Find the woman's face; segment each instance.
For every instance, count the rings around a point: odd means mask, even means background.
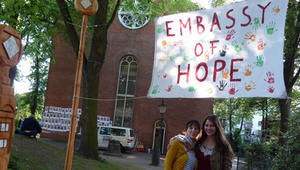
[[[191,139],[195,139],[199,133],[199,128],[197,126],[193,125],[191,126],[189,126],[187,130],[187,134]]]
[[[216,128],[214,124],[211,120],[207,120],[205,123],[204,130],[207,135],[210,136],[214,135],[216,132]]]

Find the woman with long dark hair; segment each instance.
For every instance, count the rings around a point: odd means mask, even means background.
[[[225,137],[223,128],[218,118],[214,115],[209,115],[204,121],[202,128],[202,135],[198,142],[197,143],[195,149],[196,155],[198,162],[198,170],[230,170],[232,166],[232,161],[234,157],[234,154],[230,144],[229,143]]]
[[[170,139],[170,143],[168,147],[168,151],[165,159],[164,168],[166,170],[193,170],[196,168],[197,162],[196,155],[195,157],[194,147],[196,143],[196,139],[199,134],[200,130],[200,123],[196,120],[192,120],[186,123],[185,135],[178,135]]]

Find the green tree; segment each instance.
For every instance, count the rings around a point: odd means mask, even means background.
[[[300,56],[299,51],[300,45],[299,47],[300,37],[300,3],[295,0],[289,0],[287,14],[286,18],[285,35],[286,39],[284,45],[284,79],[287,93],[288,97],[292,97],[291,96],[293,87],[297,80],[300,74],[300,60],[299,62]],[[288,131],[289,125],[288,127],[289,121],[288,122],[289,117],[291,108],[291,102],[290,98],[285,99],[279,99],[279,103],[281,116],[280,127],[280,131],[284,133]],[[280,143],[284,145],[285,141],[284,138],[280,138]]]
[[[236,98],[232,99],[215,99],[214,102],[214,114],[218,116],[222,123],[229,137],[229,141],[235,150],[238,144],[240,135],[245,121],[250,120],[253,118],[254,112],[255,111],[253,107],[248,107],[251,105],[255,102],[255,99],[247,98]]]
[[[27,104],[29,104],[31,114],[41,114],[43,106],[44,96],[46,86],[49,62],[49,59],[52,58],[52,41],[54,26],[57,20],[57,7],[54,1],[48,0],[43,1],[35,0],[2,0],[0,3],[1,8],[0,13],[0,22],[8,25],[16,29],[22,38],[22,42],[25,44],[24,49],[23,57],[29,58],[33,61],[31,65],[31,73],[28,77],[31,83],[31,88],[29,93],[27,93],[20,98],[18,98],[18,102],[25,103],[20,105],[19,105],[18,109],[21,110],[26,109]],[[24,106],[26,108],[21,108]]]

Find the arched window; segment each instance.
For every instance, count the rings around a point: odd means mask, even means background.
[[[135,95],[136,77],[137,68],[136,59],[132,56],[126,56],[121,60],[119,70],[118,84],[117,93],[117,99],[115,104],[114,123],[115,126],[131,127],[132,123],[133,109],[133,100]]]

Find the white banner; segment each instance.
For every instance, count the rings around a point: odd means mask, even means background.
[[[286,93],[283,76],[283,57],[284,33],[285,20],[288,4],[288,0],[252,0],[232,4],[212,9],[202,10],[160,17],[156,18],[155,23],[155,30],[156,32],[154,64],[152,78],[152,82],[148,92],[148,97],[157,98],[206,98],[259,97],[286,98]]]

